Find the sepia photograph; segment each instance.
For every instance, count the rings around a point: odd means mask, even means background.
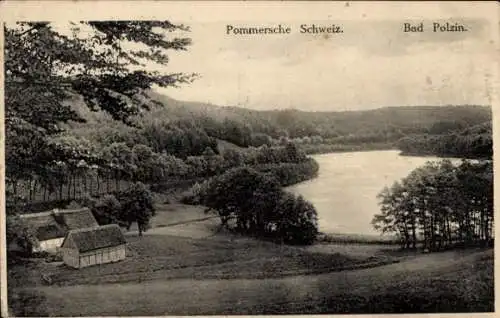
[[[494,313],[494,216],[493,121],[498,112],[498,3],[396,2],[246,2],[92,1],[28,2],[4,1],[2,7],[2,143],[1,280],[2,317],[64,316],[274,315],[361,314]]]

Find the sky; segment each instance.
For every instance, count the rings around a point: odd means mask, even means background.
[[[237,106],[258,109],[294,108],[298,109],[329,111],[371,109],[387,106],[470,104],[491,105],[492,78],[496,77],[495,46],[498,42],[498,15],[496,3],[438,2],[302,2],[245,2],[107,1],[101,0],[90,3],[84,1],[22,2],[8,2],[1,4],[5,14],[1,17],[12,21],[27,20],[50,21],[66,24],[70,21],[124,19],[168,20],[177,24],[182,23],[191,27],[192,46],[185,52],[170,52],[170,64],[157,70],[165,73],[194,72],[201,76],[194,83],[177,88],[160,89],[159,92],[180,100],[207,102],[223,106]],[[293,34],[260,36],[232,36],[226,34],[226,25],[243,26],[270,26],[280,24],[291,26]],[[326,37],[299,33],[299,25],[312,24],[342,25],[344,33]],[[465,24],[470,32],[436,33],[429,29],[433,22],[442,22],[450,18]],[[405,22],[424,23],[427,29],[424,33],[404,33],[401,26]]]
[[[226,106],[237,106],[258,109],[290,108],[327,111],[371,109],[385,106],[471,104],[490,105],[488,89],[492,59],[491,24],[477,19],[464,20],[470,32],[432,33],[432,20],[415,20],[415,24],[421,21],[430,32],[411,34],[402,32],[403,20],[334,21],[322,20],[304,20],[286,21],[282,24],[292,26],[292,35],[243,36],[226,35],[226,25],[245,26],[272,26],[280,22],[233,21],[229,20],[218,22],[188,23],[193,44],[187,52],[171,53],[168,71],[197,72],[201,77],[190,85],[179,88],[162,89],[158,91],[175,99],[206,102]],[[328,25],[333,23],[343,26],[344,34],[327,36],[299,33],[299,25],[306,24]]]

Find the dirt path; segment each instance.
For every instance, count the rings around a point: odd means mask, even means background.
[[[217,280],[212,279],[204,280],[185,279],[136,283],[99,285],[85,285],[62,287],[46,286],[39,289],[45,293],[49,304],[57,304],[57,308],[50,308],[54,315],[70,316],[75,314],[88,316],[101,315],[125,315],[208,314],[235,313],[235,307],[242,313],[252,313],[259,312],[259,308],[279,308],[279,304],[289,304],[308,305],[328,296],[356,291],[358,293],[372,293],[397,284],[408,277],[418,275],[419,280],[430,279],[464,265],[463,263],[489,251],[450,252],[422,255],[399,263],[368,269],[333,273],[310,276],[299,276],[276,279],[253,280],[249,279]]]

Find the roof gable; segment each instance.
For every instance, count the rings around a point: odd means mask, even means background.
[[[77,250],[81,253],[103,248],[113,247],[126,244],[125,238],[119,226],[115,224],[108,224],[110,225],[73,230],[69,231],[63,244],[67,241],[71,240],[75,245]]]
[[[29,227],[35,231],[37,239],[40,241],[48,240],[62,237],[65,235],[66,231],[63,226],[57,223],[53,216],[52,210],[47,212],[38,213],[30,214],[24,214],[20,215],[20,219]]]
[[[90,209],[86,208],[71,210],[54,210],[45,212],[19,215],[25,224],[34,229],[38,240],[41,241],[64,237],[68,231],[81,228],[99,227],[99,226]]]
[[[76,229],[94,227],[99,226],[91,211],[87,208],[82,209],[74,210],[60,210],[55,212],[54,217],[58,223],[62,223],[68,230],[72,230]]]

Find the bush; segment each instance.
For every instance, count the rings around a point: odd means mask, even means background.
[[[34,228],[29,226],[17,215],[7,215],[6,220],[6,242],[8,247],[11,244],[17,244],[22,250],[20,254],[27,256],[31,256],[33,248],[39,246],[39,243]],[[10,255],[10,249],[9,252]]]
[[[298,163],[289,163],[267,164],[254,167],[259,171],[263,173],[267,173],[277,179],[281,186],[287,186],[291,185],[308,180],[317,176],[319,166],[314,159],[307,159],[306,161]]]
[[[221,219],[223,225],[227,225],[230,218],[236,219],[236,231],[263,238],[269,238],[291,244],[311,244],[315,239],[318,232],[317,225],[317,213],[313,206],[301,197],[297,197],[283,191],[276,179],[268,174],[264,174],[248,167],[233,169],[222,175],[211,179],[199,186],[197,191],[200,203],[208,207],[217,213]]]
[[[287,193],[283,193],[283,194],[275,208],[273,214],[277,215],[275,230],[279,238],[283,239],[284,242],[291,244],[312,244],[315,240],[318,234],[317,213],[313,205],[305,200],[302,196],[295,197],[293,194]]]
[[[122,217],[123,212],[121,204],[115,196],[111,194],[106,194],[97,200],[92,210],[99,224],[109,224],[113,223],[121,225],[126,225]]]
[[[201,194],[207,182],[206,181],[204,182],[197,182],[188,190],[184,193],[181,199],[181,203],[195,205],[201,204]]]

